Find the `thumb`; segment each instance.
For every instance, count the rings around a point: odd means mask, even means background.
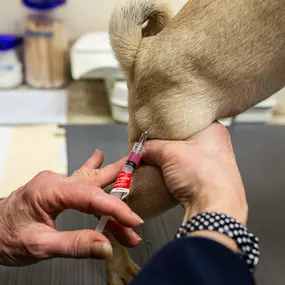
[[[47,254],[53,257],[85,258],[91,258],[104,259],[108,260],[112,259],[113,254],[111,245],[107,238],[103,235],[95,231],[89,230],[78,230],[76,231],[55,231],[52,233],[50,235],[46,245],[47,250]]]
[[[166,141],[156,140],[150,140],[145,143],[143,157],[143,161],[148,164],[152,165],[156,165],[160,166],[162,165],[163,157],[163,149],[167,142]]]

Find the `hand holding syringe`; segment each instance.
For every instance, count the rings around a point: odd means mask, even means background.
[[[147,138],[147,132],[144,132],[140,138],[139,142],[135,143],[121,172],[110,194],[111,195],[117,197],[117,198],[122,200],[129,194],[131,185],[132,174],[135,169],[139,166],[141,160],[144,147],[144,144]],[[108,216],[102,216],[100,219],[99,223],[96,228],[97,233],[98,232],[102,232],[110,217]]]

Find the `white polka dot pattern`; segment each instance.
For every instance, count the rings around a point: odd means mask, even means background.
[[[258,263],[260,254],[259,249],[259,239],[252,234],[248,232],[247,228],[239,223],[234,219],[223,214],[220,214],[213,212],[209,213],[202,213],[192,218],[181,226],[176,234],[176,238],[182,238],[187,236],[187,233],[203,230],[216,231],[224,234],[235,240],[240,251],[239,254],[243,260],[247,263],[252,273],[256,267]]]

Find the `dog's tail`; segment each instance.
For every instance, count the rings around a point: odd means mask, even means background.
[[[171,19],[171,12],[167,5],[165,0],[121,0],[117,5],[111,17],[109,28],[110,39],[112,47],[116,57],[119,62],[121,67],[124,72],[129,73],[133,68],[136,58],[137,51],[142,37],[155,35],[160,32]]]

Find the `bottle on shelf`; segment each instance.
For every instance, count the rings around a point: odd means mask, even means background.
[[[25,24],[25,40],[24,53],[26,82],[31,86],[37,88],[42,88],[46,89],[63,87],[67,81],[67,63],[68,41],[68,33],[64,18],[64,11],[66,0],[22,0],[22,2],[27,11],[27,14]]]

